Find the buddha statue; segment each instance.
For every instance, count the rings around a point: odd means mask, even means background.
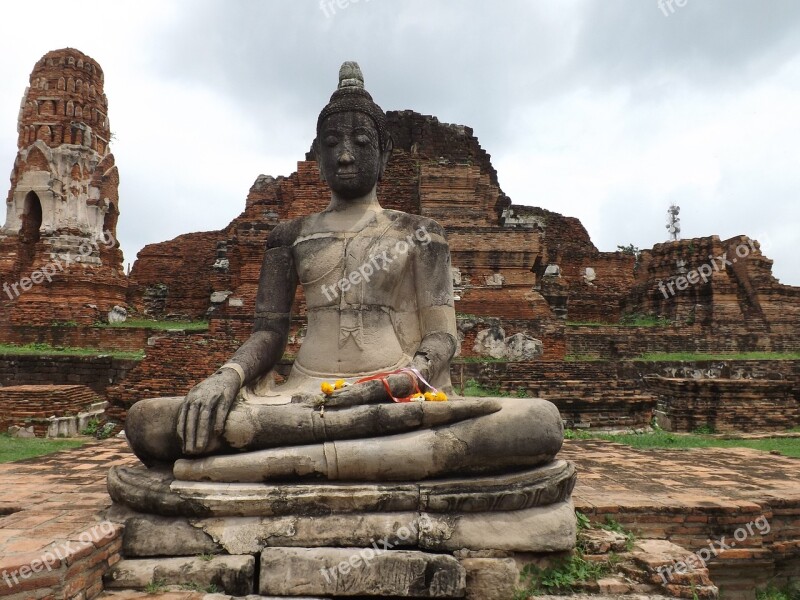
[[[253,334],[221,368],[182,397],[143,399],[129,409],[125,428],[129,444],[145,466],[111,468],[108,479],[109,492],[127,525],[123,550],[133,557],[188,556],[204,552],[233,554],[245,565],[260,555],[262,595],[465,597],[465,572],[495,562],[506,578],[496,597],[509,597],[519,573],[500,558],[469,558],[471,551],[559,553],[575,546],[575,519],[570,496],[576,479],[573,465],[555,458],[564,439],[560,415],[554,404],[534,398],[458,398],[451,387],[449,367],[458,345],[448,244],[442,227],[430,218],[381,208],[375,191],[393,151],[386,116],[368,93],[358,64],[343,64],[338,87],[318,117],[315,147],[321,176],[332,192],[329,206],[321,212],[276,225],[269,237],[261,271]],[[273,370],[287,344],[293,299],[300,284],[307,303],[307,333],[285,383],[276,384]],[[371,575],[329,578],[331,567],[381,538],[406,548],[369,567]],[[124,559],[109,577],[125,579],[128,565]],[[158,531],[158,547],[147,541]]]
[[[281,480],[305,477],[357,480],[416,480],[459,473],[475,473],[534,466],[552,460],[561,446],[562,425],[554,405],[538,399],[455,399],[449,380],[449,364],[457,344],[449,250],[442,226],[429,218],[381,208],[375,190],[393,150],[385,115],[366,90],[358,64],[346,62],[341,69],[339,86],[319,116],[315,143],[321,176],[331,189],[331,202],[323,212],[279,224],[269,235],[257,297],[254,333],[218,371],[192,389],[185,398],[163,398],[140,401],[129,412],[125,429],[134,451],[145,464],[171,463],[178,479],[230,482]],[[304,287],[309,329],[285,384],[275,385],[272,371],[287,343],[292,303],[298,283]],[[450,402],[393,402],[431,389]],[[321,384],[340,379],[340,388],[329,396],[322,395]]]

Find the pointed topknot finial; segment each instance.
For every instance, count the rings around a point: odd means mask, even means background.
[[[339,73],[339,82],[338,89],[353,87],[364,89],[364,78],[358,63],[353,61],[347,61],[342,64]]]

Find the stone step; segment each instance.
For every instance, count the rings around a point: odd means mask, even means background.
[[[246,596],[255,592],[255,557],[248,555],[234,556],[194,557],[176,558],[144,559],[122,559],[108,571],[104,577],[105,589],[124,589],[149,590],[166,586],[191,586],[195,589],[212,589],[236,596]]]

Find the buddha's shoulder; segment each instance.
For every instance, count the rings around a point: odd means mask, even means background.
[[[286,247],[291,247],[300,235],[303,229],[303,225],[307,217],[301,217],[278,223],[272,230],[269,235],[267,243],[267,248]]]

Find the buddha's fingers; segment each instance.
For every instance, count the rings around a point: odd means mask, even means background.
[[[185,449],[185,435],[186,419],[189,405],[184,398],[184,400],[181,405],[178,413],[177,426],[177,431],[176,431],[178,438],[181,442],[182,445]]]
[[[199,410],[199,404],[196,402],[190,402],[185,422],[184,445],[184,452],[188,454],[193,454],[197,452],[196,447],[196,441],[197,425]]]
[[[209,438],[209,430],[211,426],[212,416],[212,410],[213,406],[209,407],[207,403],[204,403],[199,411],[199,417],[196,424],[196,433],[195,448],[198,453],[203,452],[208,444]]]
[[[213,418],[213,431],[216,436],[221,436],[224,432],[226,420],[236,396],[235,394],[229,397],[226,394],[217,405]]]

